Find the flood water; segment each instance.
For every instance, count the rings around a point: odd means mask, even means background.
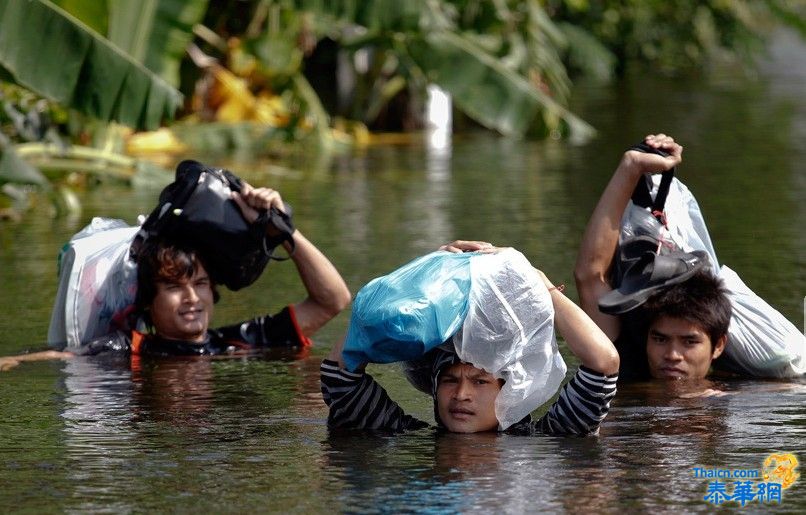
[[[620,512],[711,511],[715,505],[703,500],[710,480],[694,476],[693,468],[758,470],[771,453],[792,453],[806,461],[806,381],[719,381],[692,385],[638,384],[622,386],[598,438],[532,438],[492,435],[447,435],[428,430],[403,435],[329,434],[318,382],[318,364],[350,320],[346,312],[322,330],[312,351],[233,359],[152,361],[138,367],[99,358],[24,364],[0,375],[0,511],[75,512],[189,511],[356,512]],[[806,290],[806,201],[806,47],[784,34],[757,78],[727,70],[710,79],[672,79],[642,75],[611,86],[579,85],[574,109],[598,128],[598,138],[579,147],[558,141],[518,142],[483,134],[455,136],[450,149],[431,149],[417,137],[410,144],[381,145],[330,159],[302,155],[281,163],[218,156],[212,158],[256,183],[275,186],[294,207],[297,226],[331,258],[354,293],[369,280],[453,239],[480,239],[517,248],[576,300],[571,269],[587,218],[624,149],[651,131],[671,134],[686,147],[678,175],[698,197],[720,260],[797,326],[802,328]],[[56,283],[56,256],[61,245],[94,216],[120,217],[130,222],[152,208],[160,188],[105,185],[80,192],[85,211],[78,219],[50,218],[41,208],[27,213],[21,222],[0,224],[0,356],[40,348],[45,340]],[[272,263],[257,284],[239,293],[225,292],[216,309],[216,326],[275,311],[305,295],[290,263]],[[409,413],[433,421],[430,401],[407,385],[393,366],[369,369]],[[776,513],[806,512],[806,478],[786,490]],[[720,397],[685,397],[708,386],[728,393]],[[772,506],[752,501],[743,509],[757,512]]]

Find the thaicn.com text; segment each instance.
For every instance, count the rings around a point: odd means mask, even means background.
[[[746,469],[733,469],[711,468],[696,467],[691,470],[695,479],[756,479],[761,478],[760,470]]]

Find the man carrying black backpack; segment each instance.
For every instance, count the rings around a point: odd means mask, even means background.
[[[48,351],[10,357],[0,358],[0,370],[8,369],[23,361],[69,358],[77,354],[87,355],[108,352],[129,353],[133,355],[206,355],[228,353],[263,347],[304,347],[310,345],[310,337],[349,304],[351,295],[343,279],[327,257],[297,230],[293,228],[279,192],[269,188],[254,188],[240,181],[239,190],[228,193],[250,229],[261,223],[265,228],[266,240],[278,242],[286,249],[295,265],[308,295],[302,301],[289,305],[277,314],[261,316],[237,324],[215,329],[209,329],[214,304],[218,299],[216,277],[232,277],[225,271],[209,269],[208,263],[222,266],[215,255],[194,248],[192,239],[173,238],[158,234],[151,235],[139,244],[136,254],[138,287],[134,310],[141,323],[135,330],[120,330],[85,343],[72,352]],[[266,212],[278,216],[265,217]],[[263,248],[268,255],[273,251]],[[285,220],[275,224],[272,220]]]

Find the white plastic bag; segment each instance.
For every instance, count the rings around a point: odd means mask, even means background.
[[[683,251],[702,250],[708,252],[712,268],[724,282],[733,309],[728,335],[725,358],[729,366],[739,372],[758,377],[793,377],[806,373],[806,338],[797,328],[775,309],[750,290],[734,271],[725,266],[720,267],[702,214],[695,198],[684,184],[675,177],[671,184],[664,210],[668,226],[664,228],[652,215],[648,209],[629,203],[622,218],[620,243],[635,235],[647,235],[673,242],[674,246]],[[652,182],[651,195],[655,194],[660,183],[660,174],[645,177]]]
[[[53,346],[75,348],[88,341],[118,329],[126,329],[126,316],[134,303],[136,291],[136,264],[129,259],[129,248],[139,228],[129,226],[121,220],[96,217],[66,244],[60,257],[60,274],[59,286],[53,308],[47,342]]]
[[[694,250],[703,250],[708,252],[710,261],[715,270],[719,268],[717,257],[698,203],[686,186],[675,177],[671,183],[664,210],[667,223],[665,228],[650,212],[649,208],[644,208],[636,205],[630,200],[622,218],[621,225],[620,243],[634,236],[648,235],[664,241],[672,241],[677,249],[686,252]],[[661,178],[660,174],[645,175],[643,179],[650,182],[650,193],[654,197],[660,184]]]
[[[496,399],[496,415],[502,430],[517,422],[551,398],[556,392],[564,379],[567,368],[558,349],[553,326],[554,310],[550,295],[538,274],[523,254],[514,249],[506,249],[496,253],[475,255],[471,261],[471,284],[469,308],[460,332],[453,336],[454,347],[460,359],[505,380],[505,384]]]
[[[725,358],[729,367],[758,377],[791,377],[806,373],[806,337],[789,321],[746,286],[734,271],[723,265],[719,275],[723,280],[727,289],[733,310],[728,335],[728,343],[725,349]]]

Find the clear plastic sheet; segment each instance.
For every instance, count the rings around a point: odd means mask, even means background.
[[[471,275],[470,306],[460,332],[452,338],[459,358],[506,381],[496,400],[496,415],[502,430],[517,422],[550,399],[555,394],[565,377],[567,368],[559,352],[554,331],[554,310],[549,292],[536,271],[523,254],[512,248],[491,254],[476,254],[471,262]]]
[[[49,344],[58,347],[74,348],[96,337],[105,335],[114,330],[127,328],[127,315],[134,303],[136,291],[136,264],[129,259],[129,248],[139,228],[130,226],[121,220],[96,217],[81,231],[72,237],[62,250],[60,257],[59,285],[52,313],[48,337]]]

